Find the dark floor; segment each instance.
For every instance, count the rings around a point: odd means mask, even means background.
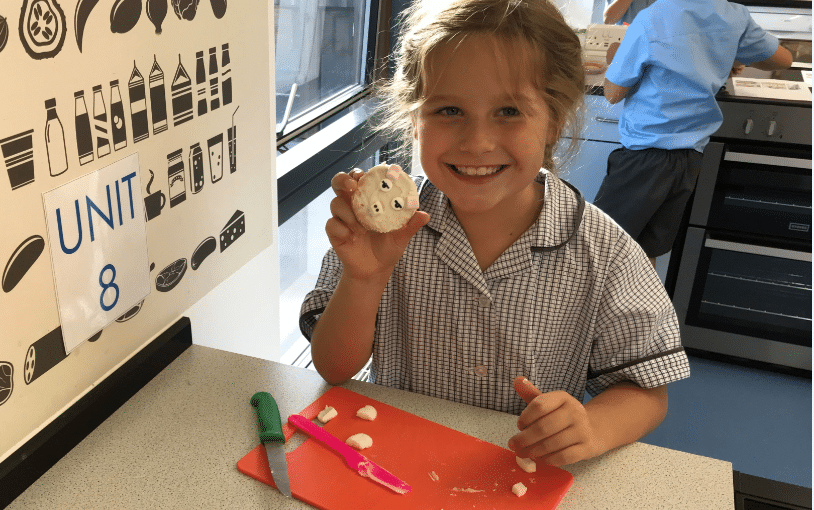
[[[641,440],[646,443],[732,462],[733,469],[743,473],[811,488],[812,484],[812,381],[808,379],[693,357],[690,357],[691,377],[668,385],[669,401],[668,415],[658,429]]]

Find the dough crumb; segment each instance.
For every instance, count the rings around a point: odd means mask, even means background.
[[[317,417],[322,423],[326,423],[338,415],[338,412],[334,408],[330,406],[326,406],[324,410],[319,413]]]
[[[439,480],[439,476],[433,471],[432,470],[429,474],[428,472],[429,477],[434,481],[438,481]]]
[[[375,420],[377,416],[377,412],[375,408],[371,405],[367,405],[357,411],[356,416],[363,419],[370,421]]]
[[[371,447],[373,443],[372,438],[366,434],[362,433],[353,435],[346,440],[346,444],[359,450]]]
[[[525,485],[520,482],[519,482],[512,486],[512,491],[516,496],[520,497],[524,495],[527,491],[527,489]]]
[[[524,458],[516,457],[516,461],[517,463],[523,471],[530,473],[536,472],[536,465],[535,461],[529,458]]]
[[[451,490],[459,492],[474,493],[485,492],[482,490],[478,490],[470,488],[461,488],[455,487]]]

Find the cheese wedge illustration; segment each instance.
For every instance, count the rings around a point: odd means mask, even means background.
[[[237,209],[236,211],[222,230],[220,234],[220,252],[222,252],[226,249],[245,232],[245,220],[244,213]]]

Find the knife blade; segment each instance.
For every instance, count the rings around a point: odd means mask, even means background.
[[[411,491],[411,487],[391,473],[371,461],[343,442],[302,416],[294,414],[289,417],[288,422],[342,456],[347,464],[361,476],[366,477],[400,494],[405,494]]]
[[[292,496],[289,480],[284,447],[285,441],[278,407],[273,397],[267,392],[258,392],[251,397],[250,404],[256,408],[261,431],[259,437],[266,450],[267,459],[275,484],[280,492],[288,497]]]

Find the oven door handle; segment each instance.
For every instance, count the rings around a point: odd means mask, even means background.
[[[724,160],[729,161],[745,163],[750,163],[763,165],[785,167],[807,169],[812,170],[812,163],[811,159],[806,160],[804,159],[788,157],[735,152],[726,152],[724,156]]]
[[[812,254],[810,253],[784,249],[725,241],[708,238],[704,244],[706,248],[719,249],[744,253],[767,256],[785,259],[812,262]]]

